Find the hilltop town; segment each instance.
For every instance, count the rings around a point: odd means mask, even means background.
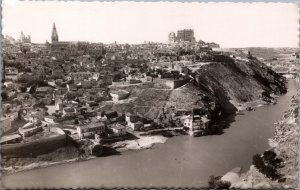
[[[1,141],[2,167],[10,171],[20,169],[24,165],[40,161],[59,161],[67,159],[85,159],[92,155],[98,156],[116,153],[123,150],[149,148],[154,143],[164,143],[169,136],[182,135],[200,136],[221,133],[223,126],[218,125],[217,121],[225,115],[232,114],[244,109],[250,109],[259,104],[275,103],[278,95],[286,92],[285,78],[271,70],[269,66],[265,65],[248,51],[229,52],[221,50],[219,44],[212,42],[196,41],[193,30],[185,29],[170,33],[168,43],[160,43],[148,42],[141,44],[121,44],[115,43],[109,44],[81,42],[60,41],[58,31],[54,23],[52,30],[51,42],[41,44],[31,43],[31,38],[22,33],[20,39],[16,40],[6,35],[3,40],[3,75],[2,84]]]

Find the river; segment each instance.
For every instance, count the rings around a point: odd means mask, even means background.
[[[58,165],[21,172],[5,176],[2,176],[2,182],[4,187],[12,188],[63,187],[118,187],[122,186],[133,187],[146,187],[153,186],[160,187],[164,186],[181,187],[206,187],[210,175],[222,175],[235,167],[241,167],[246,171],[251,164],[253,154],[261,153],[268,148],[268,138],[272,137],[274,133],[274,123],[280,119],[289,106],[291,98],[296,92],[298,87],[294,79],[289,82],[288,93],[279,97],[277,105],[269,105],[257,108],[251,112],[246,111],[236,116],[228,129],[224,129],[224,134],[196,138],[188,136],[179,136],[171,138],[164,144],[157,144],[151,149],[136,151],[128,151],[118,155],[103,157],[87,161]]]

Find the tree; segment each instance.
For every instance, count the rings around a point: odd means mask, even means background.
[[[24,86],[20,86],[19,90],[24,93],[25,92],[27,91],[27,88]]]
[[[259,154],[255,154],[253,157],[253,161],[252,162],[255,167],[259,169],[264,167],[264,162],[262,158]]]
[[[263,156],[257,154],[253,156],[253,164],[259,171],[267,176],[267,177],[272,179],[273,180],[281,178],[281,175],[278,173],[276,168],[279,166],[282,161],[281,159],[276,159],[276,154],[272,151],[265,151],[265,152],[263,155]]]
[[[34,85],[30,87],[29,92],[31,94],[35,93],[36,87],[35,85]]]
[[[43,108],[47,110],[47,108],[43,102],[40,102],[36,104],[32,107],[36,108],[39,107],[39,108]]]
[[[102,145],[95,145],[92,149],[92,153],[93,155],[98,157],[99,156],[103,155],[104,149]]]
[[[229,189],[229,188],[231,185],[231,183],[226,181],[223,181],[219,178],[221,177],[218,177],[210,176],[208,183],[209,188],[216,189]]]
[[[7,92],[1,92],[2,101],[3,100],[7,100],[8,96]]]
[[[275,159],[276,155],[277,154],[272,151],[267,150],[267,151],[264,152],[263,156],[266,161],[268,160],[272,160]]]
[[[31,72],[31,69],[29,68],[25,68],[24,71],[27,72]]]

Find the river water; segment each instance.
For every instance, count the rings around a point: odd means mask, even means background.
[[[166,144],[157,144],[152,149],[137,151],[128,151],[118,155],[103,157],[87,161],[58,165],[45,168],[40,168],[22,172],[2,177],[2,182],[4,187],[14,188],[21,187],[25,188],[36,187],[104,187],[116,187],[125,186],[130,187],[153,186],[160,187],[164,186],[181,187],[206,187],[210,175],[222,175],[235,167],[242,167],[245,171],[250,167],[253,154],[261,153],[268,148],[268,138],[272,137],[274,133],[274,123],[279,120],[288,108],[292,96],[296,95],[297,83],[293,80],[289,82],[288,93],[278,98],[278,104],[260,107],[251,112],[245,112],[235,117],[229,128],[225,129],[223,134],[196,138],[188,136],[178,136],[169,139]]]

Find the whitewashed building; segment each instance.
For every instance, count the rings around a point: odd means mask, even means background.
[[[126,127],[118,123],[116,124],[111,126],[111,128],[115,136],[122,136],[127,134]]]
[[[77,126],[77,133],[80,139],[94,137],[96,133],[97,134],[101,134],[101,133],[105,132],[105,124],[103,122],[100,122],[96,123],[89,123],[91,124]]]

